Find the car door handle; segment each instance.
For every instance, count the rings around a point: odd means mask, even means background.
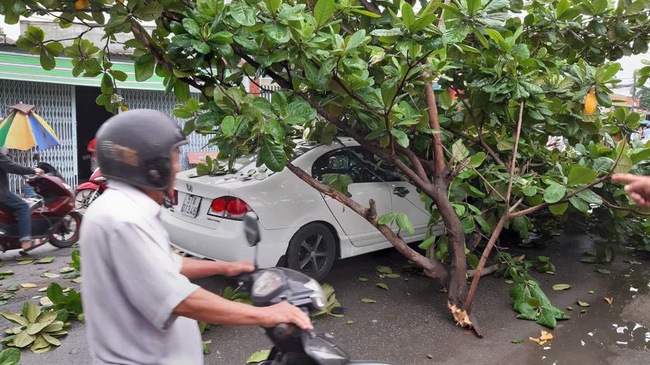
[[[403,187],[395,187],[393,190],[393,194],[403,198],[407,196],[410,192],[407,188]]]

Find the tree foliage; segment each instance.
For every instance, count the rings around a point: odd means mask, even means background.
[[[448,305],[459,325],[476,326],[470,308],[480,273],[469,290],[466,279],[468,265],[480,269],[503,228],[515,231],[525,240],[532,229],[543,233],[561,226],[577,214],[594,218],[586,222],[609,221],[610,234],[623,239],[637,232],[641,221],[627,197],[607,180],[611,172],[645,172],[649,149],[637,142],[630,144],[627,137],[639,124],[640,116],[622,107],[611,112],[610,89],[617,84],[618,58],[648,51],[650,1],[562,0],[507,1],[503,0],[408,1],[328,0],[234,0],[226,4],[223,0],[124,0],[89,0],[87,9],[77,10],[71,0],[22,0],[1,2],[0,10],[10,23],[33,14],[55,14],[62,28],[76,22],[103,29],[108,43],[119,32],[133,35],[124,47],[134,50],[136,80],[143,81],[155,74],[164,78],[166,89],[182,102],[173,113],[186,120],[185,131],[210,135],[224,158],[259,150],[259,161],[275,172],[288,168],[320,192],[332,195],[376,226],[394,246],[448,288]],[[299,136],[334,144],[336,135],[347,135],[416,184],[431,211],[431,225],[441,222],[448,228],[446,237],[426,239],[427,258],[411,249],[386,225],[394,220],[407,232],[411,226],[402,211],[378,218],[371,202],[356,202],[345,195],[350,178],[330,175],[323,184],[291,164],[295,138]],[[17,44],[40,56],[43,68],[55,68],[57,55],[72,57],[75,76],[102,77],[102,94],[97,102],[114,111],[125,104],[115,84],[127,76],[113,69],[106,45],[93,45],[81,35],[68,48],[55,41],[44,41],[43,31],[31,27]],[[243,80],[255,81],[268,76],[283,89],[273,94],[271,101],[244,91]],[[549,136],[564,136],[566,150],[545,148]],[[585,112],[583,103],[589,92],[594,94],[599,105],[595,113]],[[481,261],[476,253],[483,236],[491,236]],[[149,35],[141,24],[154,20],[156,28]],[[204,173],[229,170],[216,162]],[[190,85],[201,91],[200,100],[191,99]],[[434,82],[441,87],[435,95],[431,86]],[[526,284],[531,294],[540,287]]]

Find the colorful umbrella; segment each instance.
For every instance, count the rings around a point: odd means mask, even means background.
[[[10,114],[0,125],[0,146],[13,149],[28,150],[36,146],[41,150],[57,146],[61,144],[52,127],[33,111],[37,106],[25,104],[21,103],[9,106],[13,110]]]

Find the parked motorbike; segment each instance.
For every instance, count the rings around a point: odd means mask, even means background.
[[[81,184],[76,188],[74,204],[76,209],[81,212],[83,212],[89,207],[91,203],[99,197],[107,188],[106,178],[102,175],[101,171],[98,167],[93,173],[88,181]]]
[[[26,176],[26,182],[31,186],[35,193],[34,197],[27,199],[31,206],[32,237],[42,239],[40,246],[48,242],[56,247],[63,248],[69,247],[78,241],[82,217],[75,209],[73,196],[61,178],[48,174],[42,175],[32,175]],[[0,247],[3,251],[21,248],[19,239],[17,219],[12,211],[0,207]]]
[[[257,365],[351,365],[355,364],[376,365],[389,365],[391,364],[368,361],[351,361],[350,356],[342,344],[337,341],[332,334],[316,330],[307,332],[292,324],[281,324],[271,328],[265,328],[266,335],[274,343],[268,359]],[[323,289],[317,281],[302,273],[288,268],[275,267],[244,274],[238,277],[242,291],[250,294],[254,306],[263,307],[274,305],[282,301],[286,301],[300,308],[308,315],[324,310],[327,302]],[[260,233],[257,219],[254,213],[247,213],[244,219],[246,238],[250,245],[255,247],[255,264],[257,268],[257,245],[260,241]]]

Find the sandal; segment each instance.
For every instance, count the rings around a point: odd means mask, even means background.
[[[18,253],[22,256],[29,256],[28,251],[30,251],[41,245],[42,245],[42,243],[41,239],[35,239],[31,241],[30,245],[27,249],[23,249]]]

